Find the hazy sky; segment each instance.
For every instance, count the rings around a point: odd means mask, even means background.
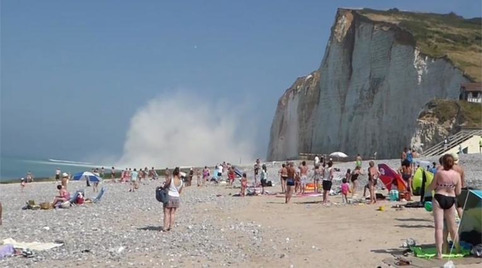
[[[104,159],[120,159],[125,151],[132,151],[132,146],[142,148],[166,137],[165,130],[174,136],[173,127],[189,134],[173,140],[178,146],[163,147],[155,150],[182,151],[188,158],[190,145],[182,142],[199,137],[214,152],[225,150],[234,143],[233,150],[241,150],[237,142],[240,137],[249,137],[242,140],[255,146],[243,153],[265,157],[271,123],[279,97],[296,79],[317,69],[321,62],[337,7],[366,7],[384,9],[396,7],[403,10],[424,11],[443,13],[454,12],[465,17],[481,16],[480,0],[468,1],[216,1],[12,1],[2,0],[1,6],[1,155],[79,160]],[[155,113],[164,113],[162,117],[152,115],[143,117],[143,125],[133,122],[148,111]],[[148,134],[140,143],[130,136],[140,132],[136,127]],[[190,125],[198,123],[207,127],[198,127],[198,132],[189,130]],[[149,104],[173,109],[147,108]],[[223,136],[229,137],[225,141],[215,144]]]

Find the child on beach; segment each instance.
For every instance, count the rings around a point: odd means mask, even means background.
[[[348,193],[351,193],[350,186],[347,179],[345,178],[343,179],[342,180],[341,190],[342,192],[342,202],[347,204],[348,202]]]
[[[248,183],[247,178],[246,172],[242,174],[241,183],[241,190],[240,194],[243,198],[246,195],[246,191]]]
[[[26,184],[25,181],[25,179],[23,178],[21,178],[21,191],[22,193],[24,189]]]
[[[196,172],[197,181],[197,185],[198,187],[202,186],[201,171],[200,169],[197,169]]]

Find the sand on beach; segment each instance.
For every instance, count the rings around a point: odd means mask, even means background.
[[[331,196],[332,206],[322,206],[320,197],[293,197],[291,204],[284,204],[284,198],[273,195],[233,197],[240,190],[220,185],[211,185],[200,188],[194,186],[185,188],[182,194],[182,203],[177,215],[177,225],[171,232],[163,233],[159,232],[162,221],[162,207],[154,198],[154,190],[160,181],[150,181],[141,185],[139,191],[129,194],[127,184],[105,182],[106,194],[100,203],[73,207],[69,209],[40,211],[20,210],[26,200],[33,199],[39,202],[51,200],[56,193],[54,182],[30,183],[24,193],[20,193],[20,185],[0,185],[0,200],[4,206],[3,224],[0,228],[0,239],[12,238],[18,241],[52,242],[56,240],[64,240],[64,246],[37,253],[36,258],[11,257],[0,261],[0,266],[19,267],[30,265],[37,267],[66,267],[82,265],[93,267],[226,267],[388,267],[388,263],[394,260],[393,254],[400,254],[404,250],[401,246],[405,239],[412,238],[422,245],[434,245],[433,215],[422,208],[392,209],[396,202],[380,201],[375,205],[357,204],[341,204],[341,196]],[[481,259],[466,258],[454,261],[458,267],[480,267]],[[440,267],[445,261],[414,259],[419,267]],[[71,191],[85,187],[85,183],[75,181],[69,185]],[[280,190],[279,186],[266,188],[273,193]],[[278,166],[270,165],[270,170],[274,175]],[[86,188],[87,196],[93,196],[92,188]],[[377,210],[381,206],[385,207],[384,211]],[[468,166],[469,170],[479,168]]]

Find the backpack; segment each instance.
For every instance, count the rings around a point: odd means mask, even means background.
[[[167,203],[169,198],[168,195],[168,189],[161,186],[157,186],[159,187],[156,187],[156,200],[165,204]]]

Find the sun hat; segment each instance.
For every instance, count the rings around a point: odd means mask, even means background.
[[[64,172],[62,175],[62,177],[68,177],[68,174]]]
[[[454,160],[454,163],[458,164],[459,158],[458,154],[457,153],[453,153],[451,154]]]

